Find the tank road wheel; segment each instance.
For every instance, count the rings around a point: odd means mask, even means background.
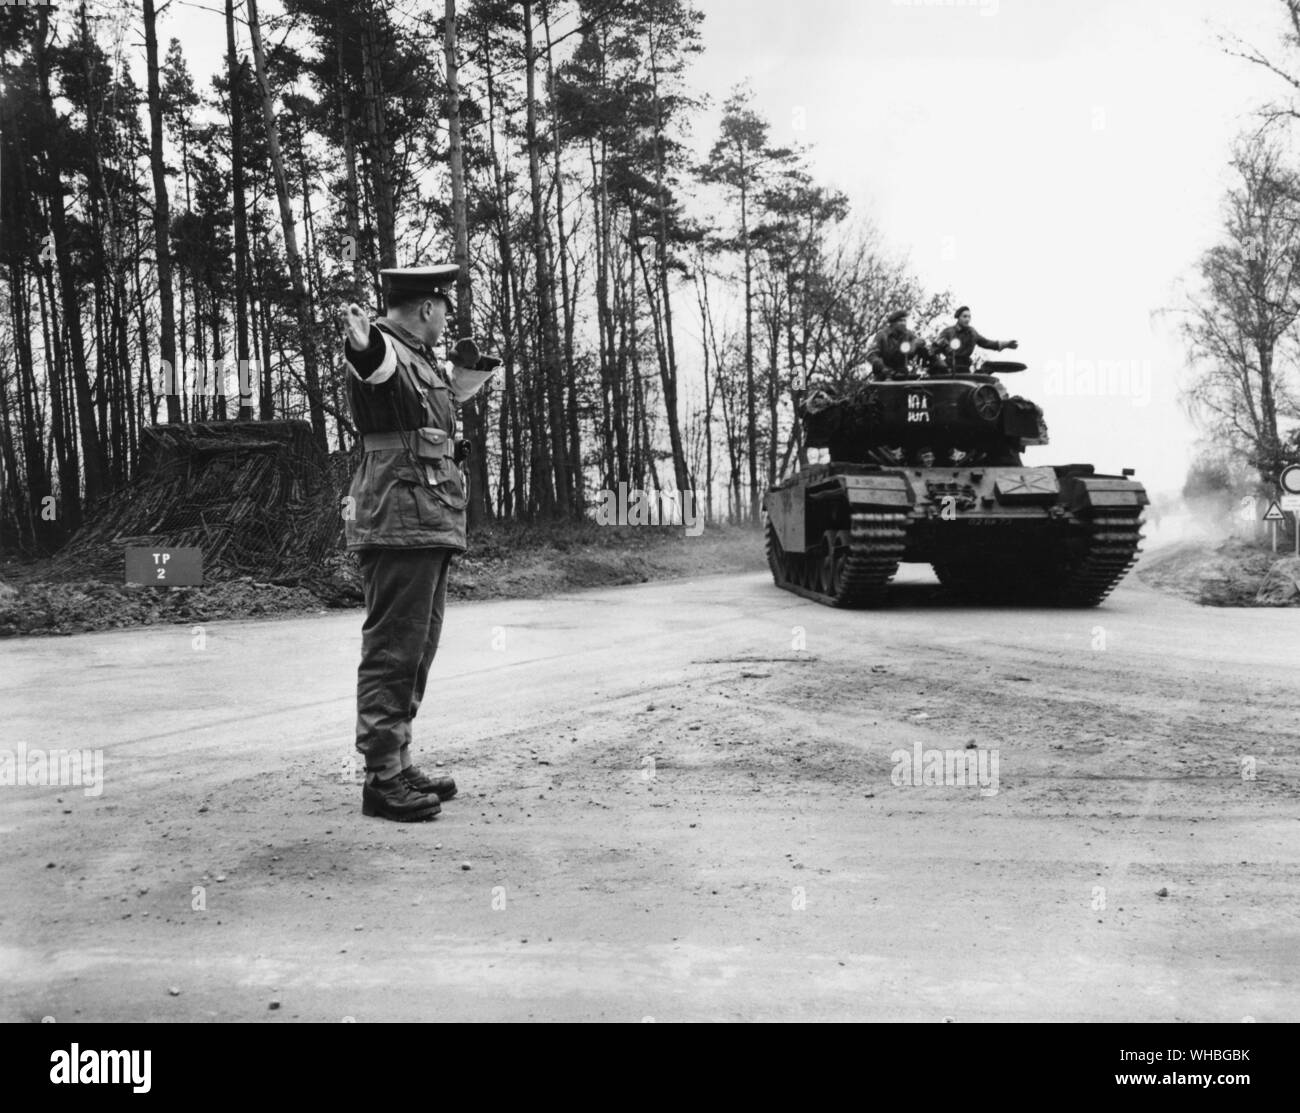
[[[816,552],[810,551],[801,555],[801,584],[808,590],[815,593],[820,591],[820,560]]]
[[[826,551],[822,561],[822,591],[831,597],[838,596],[849,554],[849,541],[850,535],[848,531],[825,531],[823,542]]]
[[[906,532],[909,516],[905,511],[873,511],[852,513],[852,529],[847,533],[848,549],[841,568],[836,593],[823,601],[839,607],[858,607],[879,606],[884,600],[886,586],[896,573],[906,547]]]
[[[885,588],[896,572],[906,547],[907,512],[890,510],[853,513],[851,530],[828,531],[813,549],[806,553],[786,553],[781,547],[770,520],[767,526],[766,548],[770,567],[777,586],[827,605],[838,607],[861,607],[878,605],[883,602]]]
[[[821,595],[830,594],[829,579],[827,566],[827,553],[823,551],[826,545],[826,540],[824,536],[814,549],[810,549],[806,555],[807,567],[805,586],[810,590]]]

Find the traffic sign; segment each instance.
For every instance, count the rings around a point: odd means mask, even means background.
[[[128,547],[125,551],[125,583],[152,586],[203,586],[202,564],[202,550],[197,547],[152,549],[145,547]]]
[[[1276,501],[1271,501],[1262,519],[1262,520],[1270,523],[1270,529],[1273,553],[1277,553],[1277,523],[1285,520],[1285,516]]]
[[[1281,472],[1278,483],[1282,491],[1288,494],[1300,495],[1300,465],[1290,465]]]
[[[1288,494],[1280,496],[1279,503],[1282,510],[1294,513],[1300,513],[1300,494]]]

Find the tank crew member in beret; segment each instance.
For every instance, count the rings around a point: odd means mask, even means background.
[[[956,312],[956,324],[943,329],[934,344],[937,355],[942,356],[951,372],[962,374],[971,374],[973,352],[976,347],[996,351],[1018,348],[1018,340],[1003,341],[989,340],[971,326],[971,312],[968,306],[962,306]]]
[[[345,529],[347,548],[358,552],[366,608],[357,691],[356,745],[366,761],[362,813],[400,821],[431,820],[458,790],[451,777],[427,777],[413,764],[410,752],[412,722],[423,701],[429,671],[439,644],[451,558],[466,549],[466,491],[457,460],[453,403],[472,397],[500,361],[479,355],[473,341],[461,340],[447,365],[437,349],[453,305],[446,289],[459,274],[455,265],[384,269],[386,315],[373,321],[354,303],[343,311],[350,406],[364,453],[351,483]]]
[[[865,356],[872,368],[874,380],[913,378],[908,368],[909,359],[914,357],[923,358],[927,355],[926,345],[908,326],[909,311],[900,309],[889,315],[885,326],[874,335]]]

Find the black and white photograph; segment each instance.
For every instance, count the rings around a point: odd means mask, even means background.
[[[1256,1035],[1300,1015],[1300,0],[0,0],[0,999],[0,1023],[54,1026],[22,1072],[39,1089],[101,1084],[145,1094],[202,1037],[172,1026],[238,1025],[864,1023],[906,1042],[912,1025],[1068,1025],[1088,1068],[1098,1093],[1251,1087]]]

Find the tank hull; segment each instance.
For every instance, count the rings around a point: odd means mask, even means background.
[[[1149,500],[1142,485],[1124,476],[1097,474],[1090,465],[1047,466],[893,467],[859,463],[831,463],[805,469],[772,488],[764,498],[766,545],[775,585],[831,606],[880,606],[900,562],[931,563],[944,586],[959,596],[989,602],[1030,605],[1093,606],[1100,604],[1136,561],[1141,539],[1142,510]]]

